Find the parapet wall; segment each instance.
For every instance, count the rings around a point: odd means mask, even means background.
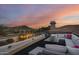
[[[13,54],[23,49],[24,48],[29,46],[45,38],[45,35],[43,33],[42,35],[38,35],[40,36],[30,38],[23,41],[18,42],[10,44],[0,47],[0,53],[1,55],[8,54]]]

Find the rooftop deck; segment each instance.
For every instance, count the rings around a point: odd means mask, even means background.
[[[51,36],[46,36],[42,35],[38,36],[35,40],[35,38],[27,40],[20,42],[19,42],[9,45],[1,47],[0,48],[0,52],[4,52],[1,54],[5,54],[3,53],[8,52],[8,54],[21,55],[27,55],[32,54],[33,56],[33,52],[35,55],[52,55],[50,54],[55,55],[62,55],[63,54],[68,55],[69,54],[70,55],[75,54],[73,55],[78,54],[79,56],[79,51],[78,53],[79,49],[78,47],[79,43],[79,37],[77,35],[70,33],[72,34],[66,33],[56,33],[58,34],[55,33],[53,34],[49,35]],[[71,35],[71,38],[64,37],[66,36],[64,35],[68,36],[66,35]],[[78,46],[76,47],[74,49],[74,46]],[[11,46],[11,48],[8,47]],[[40,51],[42,52],[39,52]]]
[[[49,37],[45,38],[42,40],[28,47],[23,49],[24,49],[16,53],[15,53],[15,55],[30,55],[28,54],[31,50],[35,49],[36,47],[42,47],[45,48],[45,46],[46,44],[55,44],[56,45],[66,46],[65,40],[59,40],[59,42],[52,41],[52,39],[54,40],[54,39],[57,39],[58,40],[57,38],[59,37],[60,39],[63,38],[64,35],[63,34],[53,34],[50,36]],[[52,35],[56,36],[57,38],[53,38]],[[59,36],[57,37],[57,36]],[[51,39],[51,40],[50,40]]]

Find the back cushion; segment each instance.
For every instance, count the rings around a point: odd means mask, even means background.
[[[74,44],[78,46],[79,46],[79,40],[77,40],[73,39]]]
[[[79,37],[78,37],[74,35],[73,36],[72,40],[75,45],[79,46]]]

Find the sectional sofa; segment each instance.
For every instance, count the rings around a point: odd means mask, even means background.
[[[54,34],[56,35],[53,34],[52,36],[56,36],[56,40],[54,41],[59,42],[60,39],[63,38],[64,38],[66,45],[66,46],[59,45],[53,44],[47,44],[46,43],[45,48],[41,47],[37,47],[28,53],[34,55],[40,54],[44,55],[42,54],[47,55],[79,55],[79,37],[73,34],[63,34],[61,35],[62,34],[58,35]],[[57,36],[58,36],[58,37],[57,38]]]

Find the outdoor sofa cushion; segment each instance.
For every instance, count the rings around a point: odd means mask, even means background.
[[[52,44],[47,44],[45,45],[46,49],[59,52],[64,52],[65,53],[67,49],[65,46],[58,45]]]

